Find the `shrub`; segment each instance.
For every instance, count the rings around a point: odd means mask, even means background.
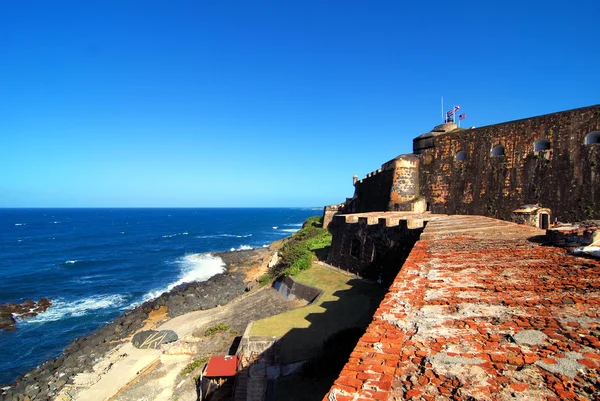
[[[204,331],[205,336],[209,337],[217,333],[224,332],[228,331],[231,328],[223,323],[220,323],[216,325],[208,328]]]
[[[296,275],[301,271],[310,268],[313,262],[316,258],[315,251],[325,248],[331,244],[331,235],[327,230],[322,228],[321,218],[318,216],[314,216],[307,219],[304,223],[302,229],[292,235],[285,243],[280,250],[280,262],[269,273],[271,278],[275,278],[284,275]]]
[[[205,357],[198,360],[196,360],[190,363],[184,367],[180,373],[181,375],[185,375],[190,373],[200,366],[208,362],[209,358]]]

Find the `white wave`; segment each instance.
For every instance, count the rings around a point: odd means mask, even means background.
[[[18,239],[18,242],[22,242],[23,240],[22,239]]]
[[[98,310],[113,307],[118,307],[124,304],[126,300],[124,295],[117,294],[111,295],[99,295],[73,301],[66,301],[59,299],[52,301],[52,304],[46,312],[43,312],[34,317],[23,320],[24,323],[40,323],[54,321],[72,317],[79,317]]]
[[[233,252],[235,251],[250,250],[254,248],[252,246],[244,245],[239,246],[241,247],[235,248],[231,248],[230,251]]]
[[[221,258],[208,253],[209,254],[189,254],[177,260],[176,263],[180,266],[181,270],[178,280],[170,284],[165,288],[149,292],[143,297],[143,301],[145,301],[153,299],[181,284],[189,282],[200,281],[198,282],[204,281],[217,274],[224,272],[225,268],[225,264]]]
[[[57,221],[52,221],[51,224],[58,224],[61,222]]]
[[[215,234],[217,235],[212,235],[196,236],[196,238],[203,238],[201,239],[210,238],[247,238],[252,236],[253,234],[242,235],[226,234]]]
[[[120,232],[120,234],[125,234],[124,230],[123,232]]]
[[[18,226],[23,226],[27,224],[25,223],[16,223],[13,225]]]
[[[78,260],[68,260],[63,263],[70,264],[74,264],[80,261]]]
[[[262,248],[263,246],[263,248],[267,248],[270,246],[267,244],[263,244]]]
[[[163,235],[162,238],[169,238],[182,235],[188,235],[188,232],[182,232],[184,233],[180,233],[165,235]]]
[[[272,228],[275,230],[279,229],[278,228],[278,226],[273,226]]]
[[[295,229],[285,229],[279,230],[282,232],[294,233],[300,230],[299,228]]]
[[[302,227],[303,225],[303,223],[295,223],[293,224],[284,224],[284,226],[293,227]]]

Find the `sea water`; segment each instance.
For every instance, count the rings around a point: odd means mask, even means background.
[[[17,319],[16,331],[0,331],[0,384],[9,382],[47,360],[58,356],[66,345],[75,338],[86,335],[107,323],[126,310],[155,297],[181,283],[205,280],[223,271],[223,262],[209,252],[232,251],[263,247],[298,230],[307,217],[320,214],[320,209],[298,208],[275,208],[249,209],[0,209],[0,304],[49,298],[53,305],[35,318]]]

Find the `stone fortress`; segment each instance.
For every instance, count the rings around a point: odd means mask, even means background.
[[[353,176],[354,195],[342,204],[324,207],[324,224],[333,234],[328,263],[390,285],[387,295],[328,395],[327,401],[420,399],[427,400],[457,399],[484,400],[509,399],[597,399],[600,389],[600,263],[595,246],[600,245],[600,198],[600,105],[593,106],[477,128],[461,129],[451,120],[413,139],[413,154],[399,155],[362,179]]]

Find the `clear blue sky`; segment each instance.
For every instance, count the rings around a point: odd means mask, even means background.
[[[430,129],[441,121],[440,98],[443,94],[446,108],[457,103],[468,116],[463,125],[484,125],[600,103],[599,1],[476,1],[472,2],[332,1],[74,1],[5,1],[0,4],[0,207],[315,206],[339,202],[353,195],[352,174],[365,175],[396,155],[412,152],[412,138]]]

